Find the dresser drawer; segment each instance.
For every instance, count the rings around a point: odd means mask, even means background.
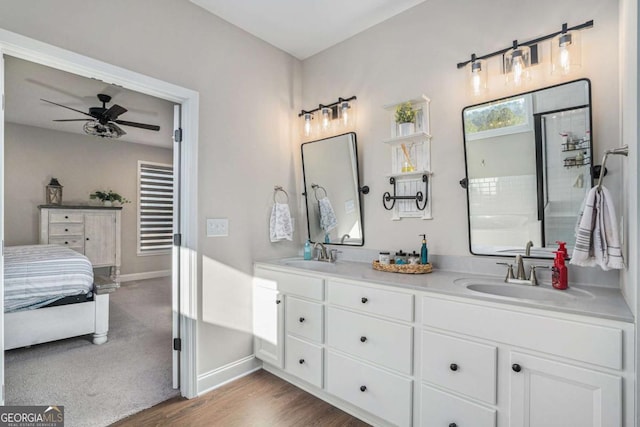
[[[49,223],[84,223],[84,214],[80,213],[60,212],[51,212],[49,215]]]
[[[67,237],[49,237],[49,244],[55,244],[67,247],[77,251],[77,252],[84,253],[84,240],[82,237],[74,236]]]
[[[300,336],[318,343],[322,343],[323,339],[323,308],[322,304],[302,300],[295,297],[289,296],[286,301],[285,314],[285,323],[287,332]]]
[[[424,385],[422,385],[420,402],[421,408],[421,420],[420,425],[424,427],[456,426],[457,427],[496,427],[496,410],[487,408]]]
[[[319,388],[322,388],[323,374],[323,349],[319,346],[309,343],[288,335],[286,338],[285,349],[286,358],[285,363],[285,370],[291,374]]]
[[[328,392],[398,426],[411,426],[412,412],[412,380],[376,368],[329,351],[327,367],[328,371],[327,380],[327,388]]]
[[[414,315],[414,299],[413,295],[404,293],[350,284],[332,280],[328,280],[328,301],[332,304],[338,305],[378,315],[409,322],[413,321]]]
[[[324,286],[323,279],[319,278],[270,270],[260,268],[256,268],[256,275],[262,278],[272,280],[276,282],[279,291],[288,295],[294,295],[316,300],[320,301],[324,301]]]
[[[54,223],[49,225],[49,236],[67,236],[78,235],[82,236],[84,233],[84,224],[72,223],[62,224],[58,223]]]
[[[328,323],[327,340],[329,346],[366,360],[398,371],[405,374],[411,375],[412,371],[413,337],[413,327],[399,324],[332,307],[328,307]]]
[[[497,347],[464,340],[450,336],[429,331],[422,331],[422,379],[437,385],[472,397],[491,404],[496,404],[497,352]]]

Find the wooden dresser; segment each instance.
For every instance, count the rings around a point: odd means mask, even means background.
[[[40,244],[57,244],[65,246],[85,255],[91,262],[94,268],[101,267],[111,267],[111,278],[117,282],[120,274],[121,258],[121,213],[122,207],[109,207],[78,205],[40,205]]]

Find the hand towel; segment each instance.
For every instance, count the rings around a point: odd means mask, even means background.
[[[283,240],[287,240],[291,241],[293,236],[293,229],[289,206],[285,203],[276,203],[273,206],[270,219],[270,238],[271,242],[275,242]]]
[[[321,229],[327,233],[333,229],[337,226],[337,219],[334,210],[329,200],[326,196],[318,200],[319,209],[320,225]]]
[[[624,268],[624,264],[617,226],[617,218],[610,194],[606,187],[601,187],[600,191],[595,187],[590,190],[585,199],[576,227],[576,241],[571,259],[570,264],[582,266],[600,266],[603,270],[618,269]]]

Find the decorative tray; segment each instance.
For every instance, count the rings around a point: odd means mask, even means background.
[[[432,272],[432,266],[430,263],[424,264],[380,264],[378,260],[372,262],[373,269],[381,271],[397,273],[412,274],[424,274]]]

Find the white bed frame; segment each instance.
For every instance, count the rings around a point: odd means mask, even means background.
[[[94,294],[94,300],[89,302],[77,303],[9,313],[4,314],[4,332],[5,350],[13,349],[88,334],[93,334],[93,343],[98,345],[106,342],[109,325],[109,294]]]

